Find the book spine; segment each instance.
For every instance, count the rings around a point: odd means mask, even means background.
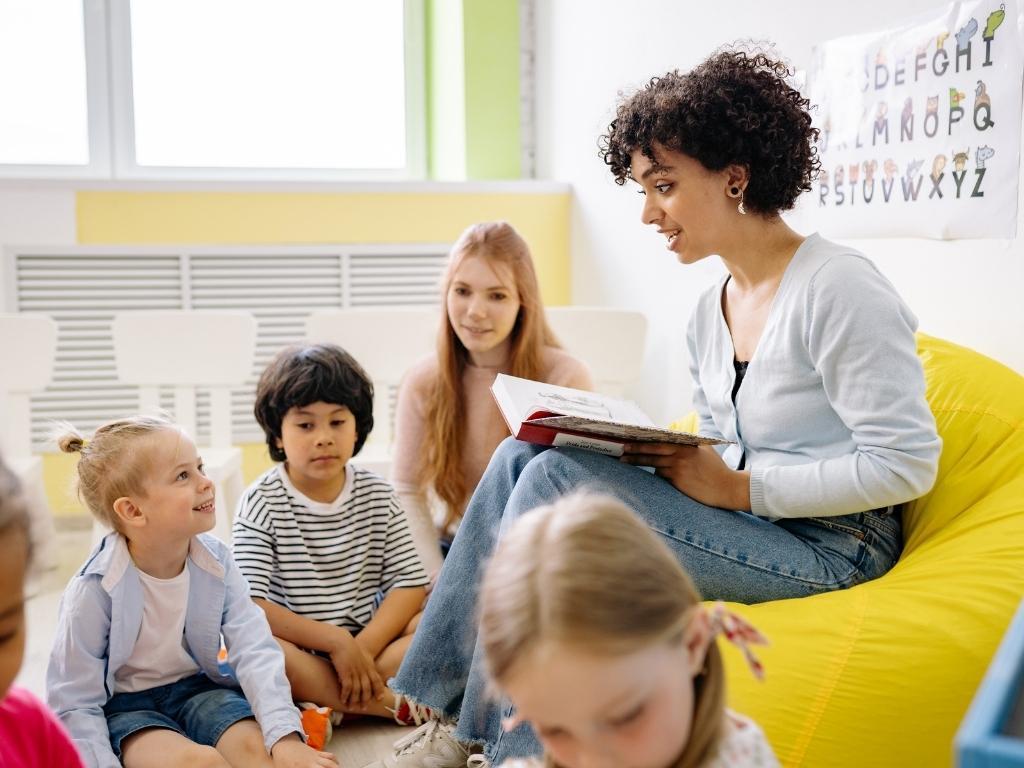
[[[520,427],[519,432],[514,436],[519,440],[531,443],[543,445],[552,445],[555,437],[559,431],[552,428],[536,426],[524,422]]]
[[[623,445],[628,440],[618,440],[603,436],[599,438],[588,434],[542,426],[532,425],[527,422],[522,424],[519,433],[515,435],[517,439],[535,444],[574,447],[593,451],[611,456],[621,456],[623,452]]]

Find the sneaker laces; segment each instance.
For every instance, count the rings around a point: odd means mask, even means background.
[[[403,725],[412,725],[421,726],[427,722],[437,718],[432,709],[415,702],[403,694],[395,694],[395,701],[394,708],[390,710],[396,723]],[[403,708],[405,709],[405,718],[401,717]]]
[[[410,733],[395,741],[393,745],[396,756],[411,754],[430,742],[438,731],[447,732],[452,736],[454,732],[454,726],[431,718]]]

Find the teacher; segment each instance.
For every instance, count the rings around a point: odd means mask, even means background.
[[[430,717],[423,730],[397,750],[393,764],[452,766],[498,764],[507,757],[538,754],[541,748],[528,725],[504,733],[500,720],[509,713],[488,698],[477,641],[475,589],[501,530],[522,513],[581,487],[596,489],[621,497],[669,545],[705,597],[750,603],[796,597],[845,588],[881,576],[896,562],[901,548],[900,505],[927,492],[934,481],[941,445],[925,397],[925,383],[915,344],[916,317],[866,255],[813,234],[803,237],[781,219],[820,172],[808,102],[789,82],[790,67],[764,50],[744,46],[720,50],[694,69],[657,76],[621,103],[601,143],[603,158],[619,185],[636,185],[643,198],[641,221],[663,233],[667,250],[684,266],[718,255],[727,272],[700,297],[689,321],[687,340],[700,433],[732,441],[726,448],[634,444],[620,460],[576,449],[549,449],[508,439],[496,451],[471,501],[410,649],[392,685],[414,709]]]

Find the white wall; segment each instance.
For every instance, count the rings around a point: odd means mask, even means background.
[[[942,6],[933,0],[866,0],[844,4],[797,1],[766,3],[755,0],[736,0],[726,3],[696,3],[679,0],[546,0],[537,5],[537,177],[570,182],[574,187],[573,236],[573,303],[607,305],[646,310],[651,321],[651,338],[641,387],[634,393],[656,421],[665,421],[689,410],[691,389],[686,366],[685,323],[698,294],[722,272],[718,258],[684,268],[664,249],[663,238],[639,222],[641,200],[632,187],[617,188],[597,151],[597,139],[612,118],[619,91],[631,92],[653,75],[694,66],[720,44],[747,37],[772,40],[799,69],[807,67],[813,42],[874,29]],[[844,241],[869,255],[897,287],[919,317],[922,330],[972,347],[1024,372],[1024,238],[1011,241],[985,240],[946,242],[917,239]],[[791,224],[804,234],[816,230],[814,206],[806,205],[791,218]]]
[[[46,186],[35,187],[28,185],[17,187],[12,181],[9,186],[0,186],[0,245],[21,245],[36,244],[73,243],[75,239],[75,195],[71,189]]]
[[[13,182],[7,182],[0,186],[0,311],[10,310],[4,303],[10,298],[6,260],[2,259],[2,248],[13,245],[40,245],[73,244],[76,237],[75,195],[71,189],[52,186],[46,183],[24,185]]]

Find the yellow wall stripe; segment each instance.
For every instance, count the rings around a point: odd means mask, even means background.
[[[551,306],[571,303],[569,239],[570,192],[376,192],[364,193],[102,191],[79,191],[76,196],[78,243],[83,244],[231,244],[287,244],[452,242],[469,223],[500,218],[511,222],[531,245],[545,302]],[[44,477],[51,509],[58,515],[80,514],[84,511],[70,490],[77,455],[45,454]],[[244,473],[247,484],[271,464],[264,444],[244,445]]]
[[[545,301],[553,306],[570,302],[569,233],[570,193],[329,193],[161,192],[83,191],[77,194],[77,240],[83,244],[264,244],[452,242],[466,226],[481,220],[505,219],[518,228],[532,247]]]

